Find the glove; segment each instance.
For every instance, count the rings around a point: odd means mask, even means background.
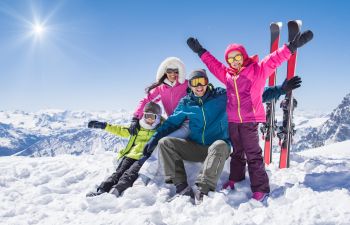
[[[88,126],[88,128],[94,128],[105,129],[107,125],[107,123],[105,122],[93,121],[89,121]]]
[[[312,40],[313,36],[313,32],[310,30],[308,30],[302,33],[299,32],[294,38],[292,41],[287,44],[287,46],[291,52],[293,54],[297,49],[297,48],[301,47],[305,44],[311,40]]]
[[[197,39],[196,39],[192,37],[191,37],[187,39],[187,43],[190,48],[191,48],[193,52],[197,53],[199,56],[200,57],[208,50],[204,49]]]
[[[128,129],[129,132],[132,136],[137,134],[138,130],[140,130],[140,128],[139,119],[137,117],[133,117],[131,121],[130,127]]]
[[[234,189],[234,183],[236,183],[232,180],[229,180],[223,185],[223,189],[232,190]]]
[[[157,142],[156,138],[152,137],[144,147],[143,151],[143,155],[148,158],[148,156],[149,158],[157,145],[158,141]]]
[[[288,92],[295,89],[300,87],[302,82],[300,77],[299,76],[295,76],[289,80],[286,79],[283,83],[281,88],[282,88],[283,91]]]

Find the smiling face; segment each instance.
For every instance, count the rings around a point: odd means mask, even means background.
[[[208,85],[203,85],[205,86],[200,85],[196,87],[192,87],[191,85],[191,89],[196,96],[201,97],[205,94],[207,89]]]
[[[241,69],[241,68],[243,64],[243,56],[241,52],[239,51],[233,51],[229,53],[227,59],[228,64],[234,69],[238,69],[237,70]]]
[[[171,82],[175,82],[179,74],[179,70],[177,69],[170,69],[170,68],[166,70],[167,79]]]

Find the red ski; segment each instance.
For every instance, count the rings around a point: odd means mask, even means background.
[[[275,113],[275,108],[276,100],[269,101],[271,102],[266,103],[266,122],[263,126],[261,130],[263,134],[263,139],[265,139],[264,152],[264,160],[265,164],[269,165],[272,161],[272,140],[275,135],[276,126]],[[271,23],[270,26],[271,40],[270,49],[270,53],[271,53],[277,50],[279,46],[280,35],[281,27],[282,29],[282,24],[281,22],[277,22],[275,23]],[[276,84],[276,76],[277,70],[276,70],[270,75],[269,79],[268,84],[269,87],[274,87]]]
[[[281,144],[281,148],[279,168],[289,168],[289,159],[293,133],[294,135],[294,125],[292,121],[293,115],[293,111],[296,106],[296,100],[293,98],[292,91],[291,91],[286,94],[285,99],[281,103],[281,107],[283,110],[283,119],[282,128],[278,135],[280,139]],[[302,23],[300,20],[288,21],[288,42],[292,41],[296,35],[300,32],[300,30]],[[295,74],[297,54],[297,51],[295,51],[288,61],[287,68],[287,79],[290,80]]]

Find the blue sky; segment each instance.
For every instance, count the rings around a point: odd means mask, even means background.
[[[158,0],[140,1],[85,1],[81,0],[67,1],[37,1],[1,0],[0,8],[0,110],[10,110],[17,109],[31,111],[49,108],[95,110],[115,110],[122,109],[133,110],[144,95],[144,88],[154,81],[157,69],[162,60],[169,56],[177,56],[186,63],[187,72],[204,66],[199,59],[186,45],[186,39],[191,36],[197,37],[205,47],[213,53],[219,60],[223,60],[224,50],[229,43],[242,43],[250,55],[257,54],[262,58],[269,52],[269,23],[281,20],[284,24],[281,39],[281,44],[287,41],[287,21],[294,19],[303,19],[303,29],[313,29],[315,39],[299,51],[297,73],[302,76],[303,84],[296,92],[300,107],[306,109],[330,111],[337,106],[345,95],[350,92],[349,55],[350,17],[348,11],[350,3],[345,1],[260,1],[177,1]],[[45,30],[41,36],[31,34],[34,21],[43,24]],[[278,71],[278,84],[284,80],[286,73],[284,64]],[[220,85],[211,74],[210,79],[216,85]]]

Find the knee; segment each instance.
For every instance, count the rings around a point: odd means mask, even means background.
[[[158,143],[159,152],[160,151],[166,151],[168,149],[172,142],[171,139],[173,138],[169,137],[164,137],[160,139]]]
[[[260,153],[249,153],[251,154],[246,154],[246,156],[248,163],[258,161],[262,161],[263,159],[262,154]]]
[[[209,148],[209,153],[219,155],[223,155],[227,158],[228,157],[230,153],[230,149],[229,144],[222,140],[216,140]]]

